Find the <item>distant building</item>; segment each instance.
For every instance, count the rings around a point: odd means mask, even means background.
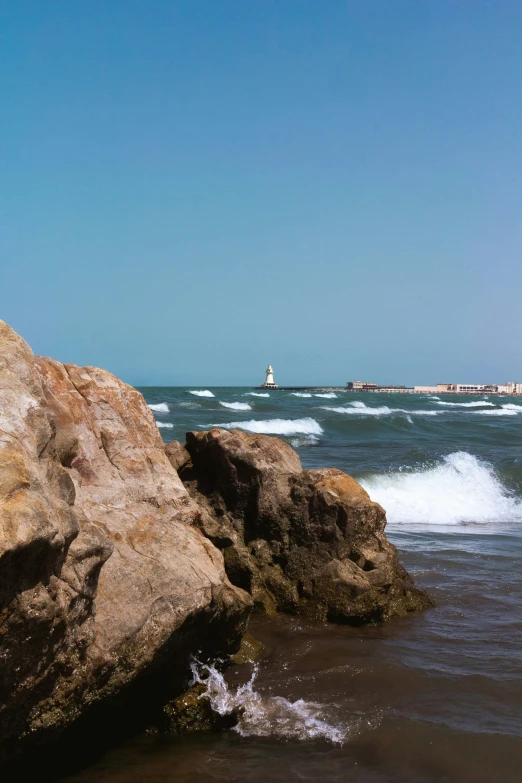
[[[262,384],[260,388],[274,389],[278,389],[278,385],[274,381],[273,369],[271,365],[268,365],[266,371],[266,381]]]
[[[405,386],[380,386],[372,382],[352,381],[354,382],[347,382],[346,389],[350,391],[371,392],[406,393],[413,392],[413,389]]]
[[[511,395],[522,394],[522,383],[508,382],[509,383],[499,385],[497,388],[499,393]]]
[[[498,392],[498,385],[478,384],[450,384],[448,387],[448,392],[460,394],[462,393],[473,394],[496,393]]]
[[[374,391],[376,388],[376,384],[374,383],[358,381],[353,381],[346,384],[347,389],[355,391]]]
[[[522,383],[511,382],[504,384],[462,384],[440,383],[433,386],[416,386],[412,387],[400,386],[381,386],[371,382],[353,381],[346,384],[347,391],[362,392],[403,393],[434,394],[478,394],[478,395],[489,394],[522,395]]]

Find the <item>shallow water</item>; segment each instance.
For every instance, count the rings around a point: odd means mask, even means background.
[[[141,737],[115,749],[90,768],[67,779],[76,783],[188,782],[255,783],[306,781],[373,783],[463,783],[518,782],[522,777],[522,399],[518,398],[432,398],[402,395],[352,395],[338,393],[336,398],[297,397],[285,392],[271,392],[269,397],[253,397],[248,389],[143,389],[148,403],[165,407],[153,411],[166,440],[183,437],[185,430],[238,423],[249,431],[275,431],[297,447],[305,467],[337,466],[356,476],[388,511],[388,536],[399,548],[403,564],[437,601],[437,608],[377,627],[311,626],[295,618],[253,619],[250,629],[266,646],[255,676],[250,666],[230,670],[224,683],[213,677],[216,703],[240,704],[247,711],[235,731],[179,737]],[[249,409],[221,405],[247,402]],[[215,396],[194,395],[191,391],[207,391]]]

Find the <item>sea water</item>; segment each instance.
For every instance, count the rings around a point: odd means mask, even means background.
[[[522,398],[510,398],[269,391],[240,388],[142,388],[164,440],[184,440],[186,431],[222,427],[283,437],[297,450],[305,468],[335,466],[357,477],[373,499],[387,509],[387,536],[397,545],[402,563],[436,601],[436,608],[375,627],[315,626],[293,617],[253,618],[250,629],[265,644],[265,654],[256,667],[235,667],[223,676],[216,665],[206,669],[194,661],[194,679],[204,679],[216,710],[240,709],[239,725],[227,732],[166,739],[135,738],[68,780],[77,782],[154,783],[164,782],[277,783],[304,781],[371,783],[519,783],[522,775]]]

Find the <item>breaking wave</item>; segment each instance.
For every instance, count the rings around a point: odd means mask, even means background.
[[[231,403],[220,401],[220,405],[226,408],[237,410],[249,411],[253,409],[248,403],[236,402],[229,402]]]
[[[160,413],[169,413],[169,406],[165,403],[161,403],[157,404],[149,404],[148,407],[153,411]]]
[[[234,690],[229,687],[221,673],[213,666],[202,665],[195,662],[191,666],[195,683],[203,684],[207,690],[201,695],[209,698],[213,710],[222,716],[235,712],[238,716],[238,723],[233,729],[243,737],[254,736],[276,736],[291,739],[305,740],[322,738],[336,744],[341,744],[359,729],[356,721],[352,727],[345,728],[332,725],[323,718],[325,707],[320,704],[299,699],[294,703],[282,697],[263,695],[254,689],[254,685],[258,672],[256,665],[249,682]]]
[[[438,400],[437,404],[445,406],[458,407],[477,407],[494,406],[494,403],[487,401],[482,401],[460,402],[448,402]]]
[[[322,410],[325,410],[348,415],[357,415],[384,416],[398,414],[409,416],[414,415],[435,416],[443,412],[441,411],[417,410],[394,409],[387,406],[372,407],[368,407],[362,402],[355,401],[348,404],[352,407],[334,406],[322,406]]]
[[[374,475],[359,481],[371,497],[385,508],[389,523],[452,525],[471,523],[522,522],[522,501],[518,499],[505,487],[489,464],[466,452],[458,451],[447,456],[438,464],[416,472],[400,471],[388,474]]]
[[[500,409],[475,411],[474,413],[482,415],[497,416],[517,416],[517,410],[500,408]],[[522,412],[522,410],[519,411]]]
[[[503,404],[502,407],[505,410],[513,410],[516,412],[521,412],[522,414],[522,405],[520,405],[512,403],[506,403],[508,404]]]
[[[159,422],[157,421],[156,423],[159,428],[173,428],[173,424],[172,423],[164,422]]]
[[[325,398],[330,399],[337,398],[337,397],[336,393],[332,392],[327,392],[329,393],[317,393],[313,396],[320,398]]]
[[[292,392],[291,391],[290,396],[293,396],[307,398],[311,398],[312,396],[312,394],[307,392],[306,393],[298,392]]]
[[[253,420],[212,425],[215,427],[230,429],[239,429],[258,434],[262,434],[285,435],[289,436],[296,435],[320,435],[324,432],[317,421],[308,417],[303,419],[289,420],[283,419]],[[204,429],[206,425],[200,425]]]
[[[264,398],[270,397],[270,394],[268,393],[253,392],[249,392],[244,395],[245,396],[249,396],[262,397],[266,397]]]
[[[303,435],[290,438],[290,444],[295,448],[315,445],[319,442],[319,438],[314,435]]]
[[[215,396],[210,390],[193,390],[188,393],[201,397],[207,397],[211,398]]]

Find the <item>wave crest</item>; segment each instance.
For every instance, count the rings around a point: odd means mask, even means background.
[[[226,402],[220,401],[220,405],[226,408],[236,410],[251,411],[252,409],[251,405],[247,403],[237,402]]]
[[[400,472],[370,476],[359,481],[371,497],[385,508],[389,523],[419,523],[423,525],[438,524],[453,525],[467,523],[522,522],[522,501],[516,499],[501,482],[489,464],[466,452],[448,454],[438,465],[414,472]]]
[[[158,428],[173,428],[173,424],[172,423],[164,422],[156,422]]]
[[[215,395],[209,390],[190,390],[189,393],[196,396],[213,398]]]
[[[307,417],[301,419],[291,420],[281,419],[253,420],[238,422],[226,423],[211,425],[215,427],[229,429],[239,429],[258,434],[287,435],[287,436],[298,435],[319,435],[323,434],[323,430],[317,421],[311,418]],[[200,426],[205,429],[205,424]]]
[[[460,402],[454,402],[440,401],[440,400],[436,403],[443,406],[460,407],[485,407],[489,406],[494,407],[494,403],[487,401],[482,401]]]
[[[152,411],[160,413],[169,413],[170,409],[167,403],[161,403],[157,404],[149,404],[148,406]]]
[[[434,416],[439,415],[442,411],[394,409],[387,406],[371,407],[367,407],[363,402],[350,402],[351,407],[333,406],[322,406],[322,410],[324,410],[349,415],[386,416],[391,415],[400,414],[409,418],[412,415]]]

